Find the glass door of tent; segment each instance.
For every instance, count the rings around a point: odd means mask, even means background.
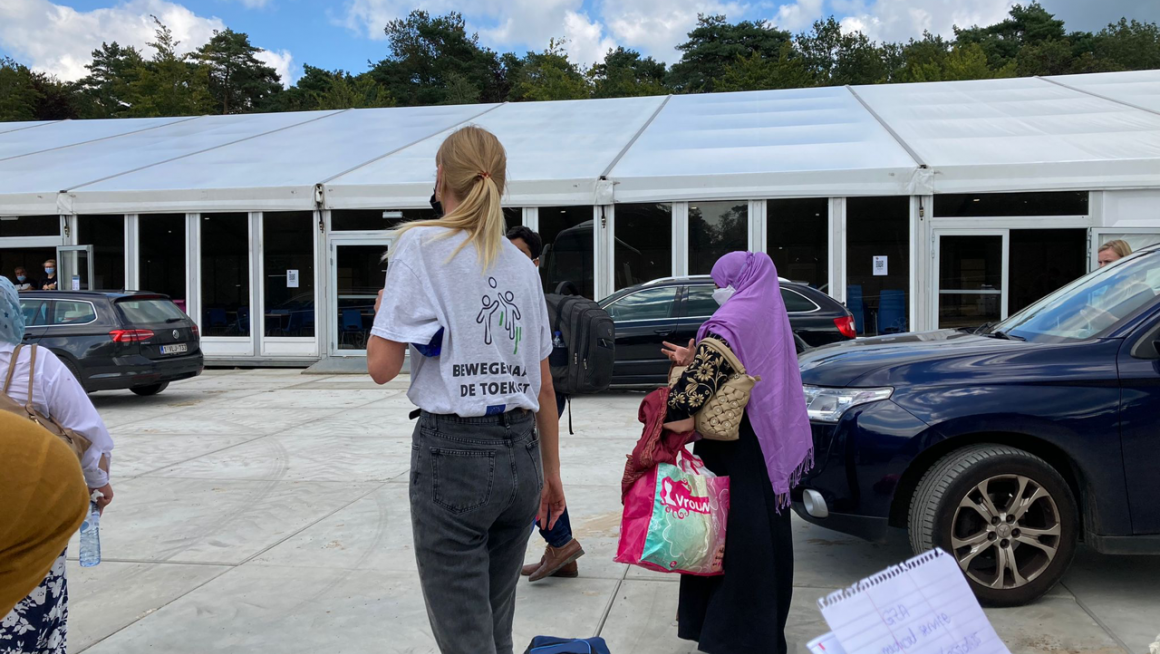
[[[1008,314],[1008,230],[936,230],[934,234],[936,283],[935,288],[935,323],[938,329],[974,328],[1005,319]]]
[[[334,291],[330,309],[330,351],[333,356],[365,355],[366,348],[374,318],[374,306],[378,293],[384,286],[387,263],[385,258],[394,240],[393,236],[351,237],[345,235],[341,237],[332,237],[329,242],[329,256],[331,264],[331,287]]]
[[[92,245],[75,245],[73,246],[58,246],[57,251],[57,290],[73,290],[82,291],[95,290],[93,286],[94,272],[93,249]]]

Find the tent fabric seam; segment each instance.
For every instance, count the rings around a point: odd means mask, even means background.
[[[673,96],[670,94],[663,100],[641,127],[624,146],[607,167],[603,171],[598,180],[604,180],[610,175],[615,167],[630,149],[634,146],[637,141],[652,124],[657,117],[664,109]]]
[[[907,153],[919,168],[929,168],[923,158],[910,146],[908,142],[899,135],[856,91],[853,87],[849,85],[844,86],[859,103],[875,120]]]
[[[89,140],[66,144],[42,150],[27,152],[21,154],[0,158],[1,162],[44,153],[66,149],[74,147],[103,141],[116,139],[120,137],[163,128],[172,125],[184,123],[203,118],[203,116],[195,116],[182,119],[181,118],[161,124],[130,131]],[[14,130],[6,133],[14,133],[21,130]]]
[[[1126,101],[1113,98],[1093,91],[1071,86],[1055,80],[1035,75],[1035,79],[1043,81],[1066,89],[1134,109],[1160,116],[1160,111],[1155,110]]]
[[[67,121],[63,120],[50,120],[48,121],[44,121],[37,124],[8,130],[0,131],[0,134],[10,134],[22,131],[24,131],[56,124]]]
[[[324,185],[338,178],[370,165],[429,139],[449,129],[457,129],[464,126],[477,119],[508,104],[506,101],[490,107],[485,110],[466,119],[458,122],[449,127],[440,128],[435,131],[371,159],[356,165],[347,170],[335,174],[315,184],[316,187]]]
[[[68,191],[74,190],[153,167],[162,165],[185,158],[212,151],[223,147],[235,145],[246,141],[311,123],[350,111],[350,109],[343,109],[334,111],[314,118],[262,132],[200,150],[186,153],[165,160],[149,163],[136,168],[120,172],[73,186]]]

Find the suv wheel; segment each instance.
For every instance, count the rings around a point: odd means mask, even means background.
[[[910,504],[909,535],[916,553],[939,547],[955,556],[976,596],[985,604],[996,606],[1015,606],[1029,603],[1046,593],[1060,580],[1074,556],[1078,531],[1078,513],[1072,492],[1058,472],[1044,460],[1025,451],[1003,445],[983,444],[958,449],[936,462],[922,478]]]
[[[150,396],[158,394],[167,388],[169,384],[168,382],[159,383],[145,386],[132,387],[130,390],[134,393],[140,396]]]

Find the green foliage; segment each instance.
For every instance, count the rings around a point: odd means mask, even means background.
[[[875,43],[860,33],[844,33],[835,18],[817,21],[810,29],[795,36],[762,20],[731,22],[723,15],[701,15],[672,67],[624,47],[609,50],[602,61],[585,70],[569,59],[563,41],[551,40],[543,52],[498,54],[480,45],[458,12],[436,17],[419,9],[386,25],[387,56],[360,74],[305,65],[303,75],[292,88],[283,90],[276,72],[258,60],[247,34],[224,30],[190,55],[180,55],[172,32],[155,18],[156,34],[148,60],[135,48],[109,43],[94,51],[84,79],[66,84],[8,58],[0,58],[0,120],[52,120],[83,117],[173,116],[260,111],[288,111],[589,98],[609,98],[682,93],[775,89],[833,85],[966,80],[1124,70],[1160,69],[1160,26],[1124,18],[1097,32],[1067,31],[1064,24],[1037,2],[1013,6],[1005,19],[992,25],[956,28],[954,39],[928,34],[904,43]]]
[[[512,87],[509,99],[513,101],[535,101],[580,99],[590,97],[590,89],[588,80],[575,63],[571,63],[563,49],[564,40],[551,39],[546,50],[540,53],[529,52],[513,69],[514,75]]]
[[[803,57],[797,54],[791,44],[785,43],[782,47],[776,59],[767,58],[758,53],[740,58],[725,68],[724,76],[716,83],[717,91],[744,91],[809,87],[813,85],[814,78]]]
[[[200,115],[214,111],[215,101],[209,90],[209,69],[191,62],[176,51],[179,44],[169,28],[153,17],[156,27],[155,40],[148,45],[156,51],[151,60],[142,64],[134,79],[129,85],[127,96],[128,114],[135,117]]]
[[[679,93],[711,92],[716,90],[716,83],[724,76],[726,69],[738,60],[756,54],[764,58],[777,59],[783,45],[791,41],[790,33],[773,27],[762,20],[731,23],[722,15],[699,15],[697,25],[688,35],[689,40],[676,48],[683,53],[680,61],[672,66],[667,79],[668,84],[673,91]]]
[[[832,16],[826,20],[815,22],[810,32],[799,34],[795,40],[795,45],[804,58],[804,63],[813,76],[815,84],[821,86],[855,84],[872,84],[885,81],[888,71],[881,49],[860,32],[843,33],[839,23]]]
[[[246,113],[260,110],[282,90],[279,77],[274,69],[262,63],[255,55],[261,50],[250,44],[248,35],[227,29],[223,31],[215,31],[211,40],[192,54],[192,58],[207,68],[209,92],[213,99],[216,110],[223,114]]]
[[[37,119],[36,108],[40,95],[33,83],[31,71],[26,67],[9,58],[0,58],[0,121],[25,121]]]
[[[608,51],[603,62],[597,63],[586,73],[592,86],[592,97],[599,98],[632,97],[668,94],[664,83],[666,71],[663,63],[655,61],[652,57],[642,57],[639,52],[619,47]]]
[[[115,42],[102,44],[101,48],[92,52],[93,60],[85,67],[91,72],[78,82],[83,101],[82,115],[87,118],[107,118],[130,116],[130,86],[137,81],[144,66],[144,61],[139,51],[131,46],[125,48]]]
[[[384,28],[388,41],[389,55],[372,67],[369,73],[375,82],[385,88],[388,96],[405,106],[456,104],[468,102],[500,102],[507,98],[508,84],[496,53],[480,46],[476,34],[467,35],[463,16],[456,12],[433,18],[426,11],[414,10],[404,19],[393,20]]]

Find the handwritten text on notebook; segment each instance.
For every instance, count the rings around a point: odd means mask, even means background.
[[[818,601],[824,617],[845,651],[851,654],[1010,654],[984,614],[953,557],[940,550],[933,550],[861,581],[846,590],[838,591]]]

